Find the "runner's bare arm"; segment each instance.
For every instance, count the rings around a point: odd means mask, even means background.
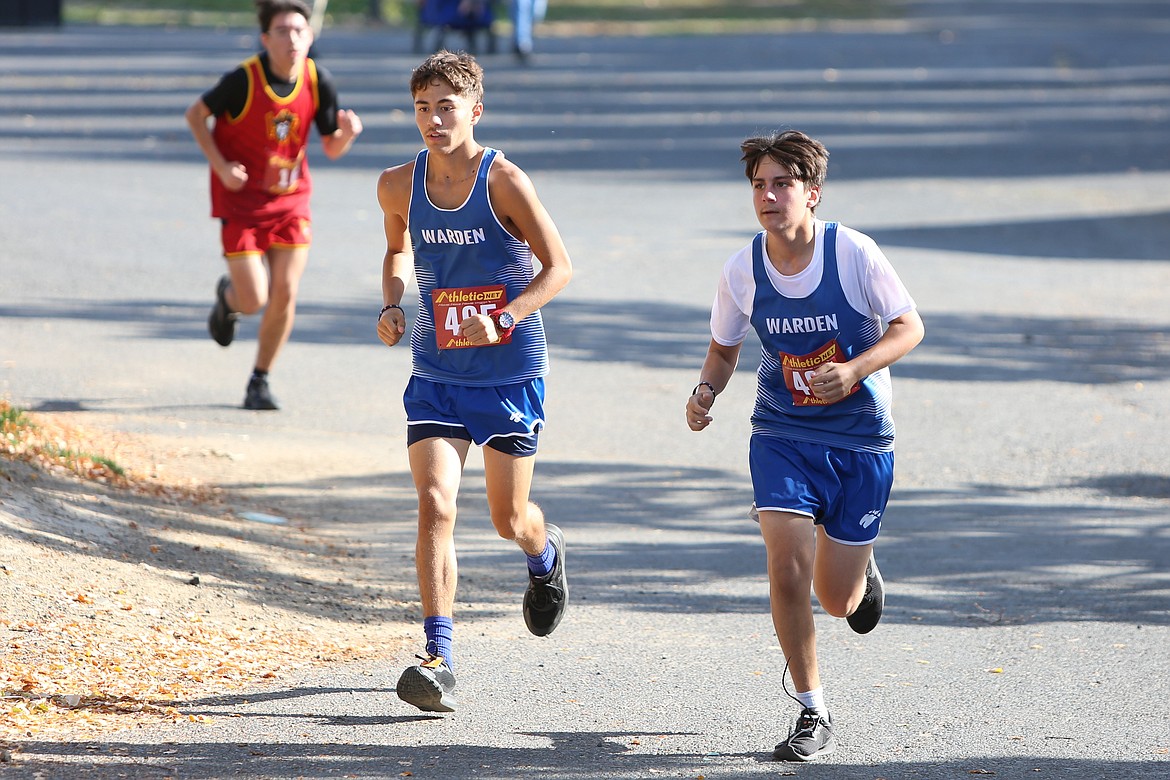
[[[207,122],[212,115],[210,110],[200,97],[185,111],[185,117],[195,141],[209,162],[211,169],[229,191],[238,191],[242,189],[248,178],[245,167],[238,162],[226,160],[216,144]]]
[[[856,384],[873,373],[891,365],[909,353],[923,339],[924,327],[918,312],[913,310],[891,320],[885,333],[871,348],[844,363],[825,363],[815,370],[810,386],[813,393],[817,398],[834,403],[846,397]]]
[[[413,163],[382,171],[378,183],[378,200],[384,216],[384,229],[387,248],[383,261],[382,280],[383,305],[400,305],[403,295],[413,276],[413,253],[407,224]],[[379,338],[390,347],[397,344],[405,334],[406,318],[401,308],[389,308],[380,315],[377,328]]]
[[[349,151],[355,139],[361,134],[363,127],[360,117],[352,110],[344,110],[338,109],[337,114],[338,129],[334,133],[322,137],[322,147],[328,159],[338,159]]]
[[[526,289],[504,307],[519,321],[542,307],[566,286],[572,277],[572,263],[557,227],[539,199],[531,180],[522,170],[507,160],[498,158],[492,168],[489,180],[489,194],[492,205],[505,228],[518,238],[527,241],[541,269]]]
[[[742,344],[727,346],[711,340],[700,375],[700,382],[696,386],[686,405],[685,413],[688,426],[694,431],[700,431],[707,427],[713,419],[709,413],[714,403],[716,394],[723,391],[730,380],[736,367]]]

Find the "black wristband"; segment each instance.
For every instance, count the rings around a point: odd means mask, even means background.
[[[701,381],[693,388],[692,395],[697,394],[699,387],[704,386],[711,390],[713,397],[717,394],[714,387],[710,382],[705,381]]]
[[[392,309],[398,309],[399,311],[404,313],[402,307],[396,304],[388,304],[383,306],[378,316],[379,321],[386,311]]]

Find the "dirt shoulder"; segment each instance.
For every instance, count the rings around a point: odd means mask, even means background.
[[[183,473],[190,473],[190,457],[107,431],[89,432],[32,414],[37,437],[63,446],[48,451],[97,454],[116,450],[119,475],[104,467],[103,457],[74,460],[23,451],[12,435],[0,440],[0,653],[0,747],[11,749],[21,738],[76,739],[164,720],[200,720],[184,712],[185,704],[230,694],[241,697],[272,687],[304,667],[376,657],[399,651],[412,604],[396,599],[371,573],[371,546],[349,529],[277,514],[259,495],[221,489],[207,480],[163,478],[168,461],[184,458]]]

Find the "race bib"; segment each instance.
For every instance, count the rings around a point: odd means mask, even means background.
[[[507,304],[506,293],[504,285],[491,285],[489,286],[462,288],[439,288],[432,291],[433,313],[437,345],[440,350],[464,348],[475,346],[459,334],[461,321],[477,314],[487,315]],[[481,346],[497,346],[511,342],[512,333],[510,331],[494,344]]]
[[[797,356],[782,352],[779,353],[785,384],[792,396],[794,406],[821,406],[835,403],[815,397],[811,387],[813,375],[818,367],[827,363],[843,363],[847,360],[837,340],[833,339],[818,350],[803,356]],[[856,392],[861,385],[856,383],[845,397]]]
[[[300,181],[301,156],[294,160],[276,155],[270,155],[264,179],[264,186],[267,192],[275,195],[286,194],[294,191],[298,188]]]

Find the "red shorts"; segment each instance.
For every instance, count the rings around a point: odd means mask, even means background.
[[[230,258],[253,254],[264,254],[271,248],[291,248],[308,247],[311,243],[311,223],[308,218],[300,216],[291,216],[268,222],[252,224],[222,220],[221,234],[224,256]]]

